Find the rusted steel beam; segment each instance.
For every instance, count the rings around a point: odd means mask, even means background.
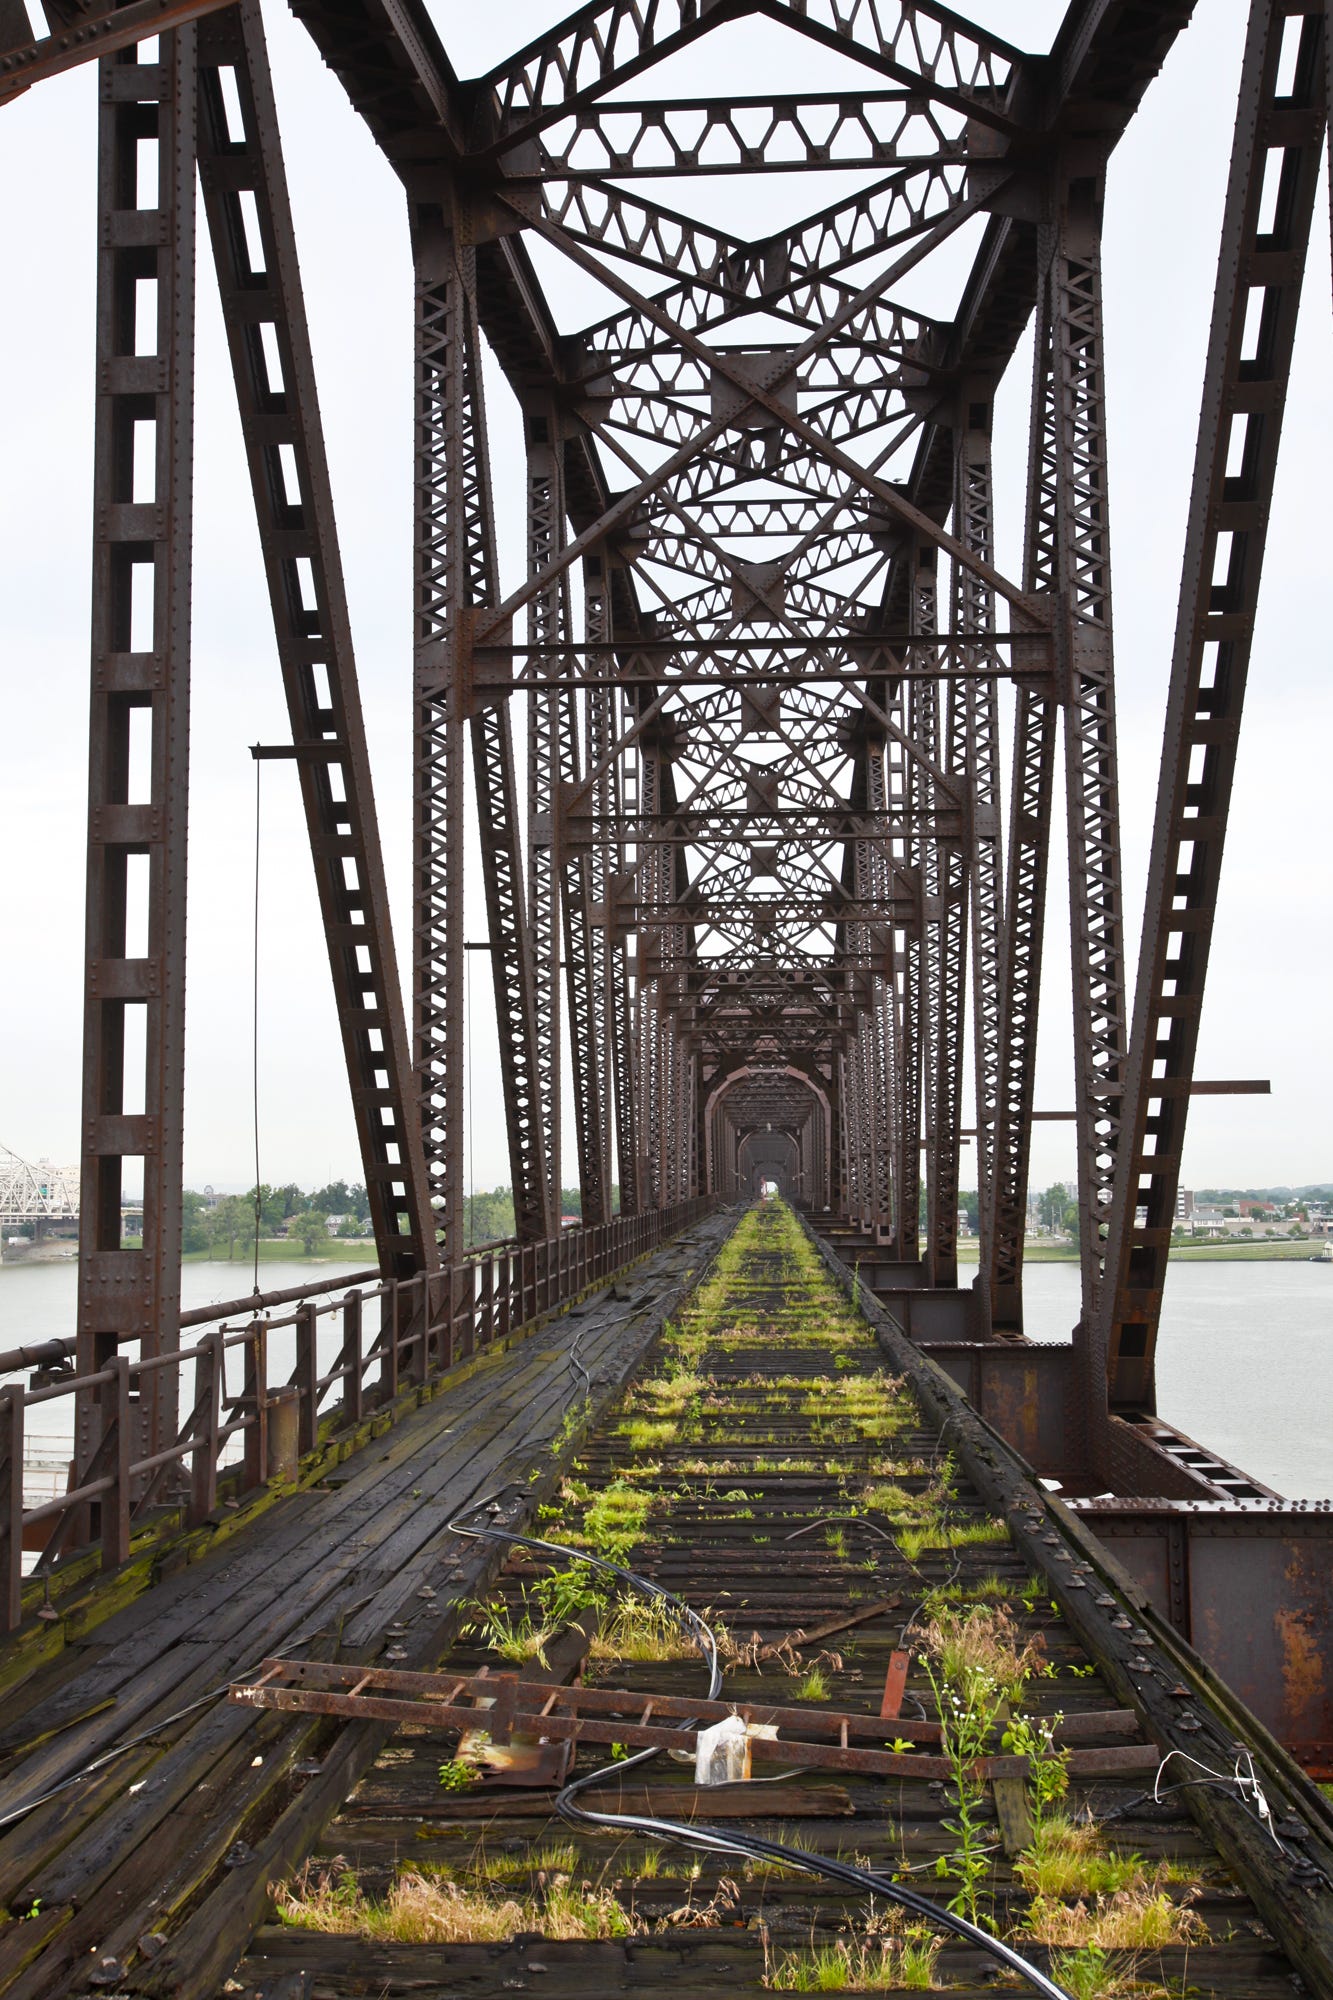
[[[129,4],[106,13],[86,14],[61,31],[0,53],[0,104],[21,94],[36,82],[94,60],[120,53],[145,40],[167,34],[233,4],[235,0],[129,0]]]
[[[504,1745],[512,1735],[540,1737],[554,1742],[623,1743],[638,1748],[695,1749],[698,1731],[688,1725],[739,1717],[744,1723],[779,1733],[749,1739],[755,1757],[795,1766],[931,1782],[950,1775],[947,1757],[881,1748],[886,1734],[881,1716],[721,1702],[603,1688],[560,1688],[506,1674],[464,1677],[265,1661],[255,1681],[232,1687],[229,1698],[238,1706],[414,1724],[465,1732],[483,1724],[493,1742]],[[1154,1742],[1069,1748],[1065,1767],[1077,1778],[1131,1774],[1155,1770],[1161,1754]],[[1127,1710],[1081,1716],[1072,1731],[1057,1725],[1056,1740],[1069,1746],[1101,1734],[1120,1736],[1137,1732],[1137,1718]],[[975,1775],[989,1779],[1025,1776],[1029,1770],[1026,1757],[999,1753],[977,1759]],[[938,1744],[941,1725],[908,1719],[896,1721],[893,1736],[915,1744]]]
[[[405,1279],[439,1267],[435,1225],[417,1115],[356,664],[293,225],[261,16],[255,0],[244,0],[198,29],[200,80],[200,175],[220,290],[277,644],[361,1159],[381,1268],[386,1277]],[[257,225],[257,237],[246,227],[246,201]]]
[[[156,64],[140,64],[129,51],[103,58],[99,71],[97,350],[93,485],[94,515],[77,1363],[80,1376],[102,1372],[121,1346],[137,1340],[144,1355],[171,1351],[178,1339],[183,1149],[195,262],[196,30],[191,24],[163,39]],[[154,1374],[136,1406],[135,1458],[168,1447],[176,1432],[175,1370]],[[75,1459],[86,1468],[116,1418],[103,1388],[79,1396]],[[121,1241],[126,1180],[142,1179],[142,1239],[137,1248]]]
[[[1155,1408],[1155,1351],[1182,1158],[1269,519],[1327,113],[1326,14],[1253,0],[1247,35],[1205,374],[1124,1098],[1125,1137],[1114,1181],[1105,1291],[1094,1323],[1092,1361],[1115,1408]],[[1287,43],[1294,44],[1289,84],[1279,75]],[[1266,188],[1276,194],[1270,219],[1263,210]]]

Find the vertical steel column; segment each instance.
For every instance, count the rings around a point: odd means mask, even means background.
[[[920,1163],[919,1144],[914,1143],[905,1178],[902,1133],[904,1080],[903,1075],[904,1048],[911,1023],[911,997],[904,999],[909,967],[908,943],[913,919],[900,923],[896,907],[912,883],[909,842],[900,840],[894,842],[887,871],[886,903],[890,910],[890,955],[893,977],[883,996],[884,1004],[877,1020],[879,1046],[883,1051],[884,1091],[883,1109],[890,1169],[894,1242],[901,1245],[908,1186],[918,1189]],[[902,742],[890,736],[884,745],[882,806],[887,820],[901,826],[910,818],[910,772]],[[892,718],[901,727],[907,720],[904,693],[900,686],[891,702]],[[904,949],[898,952],[898,930],[903,929]]]
[[[639,899],[650,908],[641,916],[638,929],[637,984],[638,1043],[636,1136],[639,1144],[638,1199],[641,1208],[655,1209],[661,1206],[662,1087],[659,1006],[661,955],[661,928],[654,920],[657,907],[665,902],[666,890],[661,845],[652,838],[651,825],[660,810],[660,758],[656,748],[645,746],[640,749],[639,814],[644,835],[637,848]]]
[[[591,784],[587,807],[592,819],[592,837],[579,865],[584,963],[575,993],[574,957],[579,948],[578,925],[567,915],[574,937],[565,945],[571,968],[570,1006],[575,1063],[576,1105],[580,1100],[578,1065],[581,1060],[588,1069],[579,1119],[580,1166],[583,1220],[588,1225],[608,1220],[611,1212],[610,1138],[614,1057],[611,1040],[613,1011],[609,986],[612,930],[609,904],[611,879],[620,866],[608,823],[613,813],[614,781],[609,762],[612,740],[612,688],[591,678],[584,694],[584,731]],[[592,558],[584,558],[585,637],[590,645],[604,643],[606,635],[606,594],[600,562],[595,579],[590,574]],[[566,911],[571,913],[571,886],[566,883]]]
[[[505,1105],[517,1233],[523,1241],[543,1240],[559,1233],[559,1211],[547,1160],[538,1069],[539,1023],[524,900],[523,861],[508,696],[502,693],[485,700],[473,689],[470,729],[503,1092]],[[496,604],[499,592],[480,333],[477,308],[475,250],[466,250],[462,417],[460,440],[469,604],[476,607]]]
[[[639,1208],[634,1015],[620,895],[628,880],[624,840],[618,836],[594,842],[594,867],[602,870],[593,894],[602,911],[600,938],[604,1033],[598,1035],[598,1048],[606,1050],[602,1071],[602,1138],[608,1209],[610,1204],[610,1167],[607,1129],[614,1085],[616,1159],[621,1213],[632,1214]],[[608,644],[611,638],[611,604],[605,551],[590,550],[584,555],[585,633],[589,645]],[[615,730],[615,690],[609,667],[607,686],[590,685],[588,692],[588,766],[597,771],[611,756]],[[596,789],[593,810],[619,818],[624,809],[624,757],[616,756]]]
[[[980,1239],[977,1288],[989,1319],[994,1225],[994,1143],[1000,1084],[1000,971],[1004,915],[998,721],[995,679],[971,678],[964,682],[963,771],[966,806],[966,865],[972,932],[972,1005],[978,1211]],[[993,509],[991,484],[990,405],[969,403],[955,436],[954,535],[988,563],[993,561]],[[993,662],[993,652],[987,638],[994,626],[994,599],[990,587],[961,564],[953,564],[952,620],[955,639],[967,642],[964,655],[970,670]]]
[[[596,827],[591,845],[569,843],[565,823],[566,803],[577,793],[581,763],[576,696],[572,688],[557,688],[529,694],[529,916],[537,1029],[538,1082],[553,1212],[559,1213],[561,1184],[561,1039],[558,967],[560,927],[563,934],[581,1211],[586,1223],[603,1221],[608,1213],[603,1126],[604,1059],[594,1026],[601,996],[595,973],[589,890],[590,853],[598,851]],[[529,556],[534,572],[539,574],[565,544],[564,454],[556,410],[529,414]],[[530,608],[533,642],[545,648],[542,659],[566,672],[572,661],[557,651],[571,636],[567,569],[536,594]],[[557,924],[549,941],[537,934],[537,913]]]
[[[951,1289],[958,1284],[957,1242],[968,907],[967,855],[962,833],[943,836],[936,830],[932,843],[935,855],[935,891],[938,903],[934,1012],[929,1050],[930,1131],[933,1140],[929,1152],[927,1260],[932,1285]],[[966,794],[966,693],[956,682],[948,688],[942,767],[956,779],[958,794]],[[935,787],[937,807],[944,805]]]
[[[860,1023],[850,1037],[841,1063],[843,1098],[842,1132],[844,1152],[845,1213],[848,1219],[864,1226],[867,1220],[867,1203],[863,1192],[870,1137],[867,1127],[867,1109]]]
[[[137,1341],[143,1356],[174,1351],[179,1341],[185,984],[195,238],[196,29],[190,25],[160,38],[158,62],[140,65],[133,50],[99,63],[97,346],[91,673],[77,1364],[80,1374],[100,1370],[122,1344]],[[175,1371],[155,1371],[137,1398],[137,1449],[163,1450],[176,1435]],[[142,1247],[122,1247],[122,1202],[134,1161],[143,1177]],[[75,1454],[85,1464],[103,1428],[95,1400],[80,1397]]]
[[[899,1138],[900,1186],[898,1255],[912,1262],[920,1256],[921,1133],[923,1072],[937,1014],[939,901],[936,888],[934,831],[925,831],[933,819],[934,783],[915,758],[904,765],[904,804],[913,828],[908,847],[915,912],[906,934],[906,966],[901,990],[900,1023],[902,1041],[899,1066]],[[937,628],[935,552],[933,546],[917,545],[908,552],[911,569],[911,632],[932,634]],[[934,681],[912,680],[906,703],[909,735],[933,764],[938,762],[938,692]],[[933,1131],[927,1133],[928,1158],[935,1144]]]
[[[517,1233],[521,1241],[541,1241],[559,1232],[559,1210],[553,1203],[545,1161],[535,1058],[537,1028],[524,910],[519,815],[507,697],[502,696],[475,709],[470,724],[493,980]]]
[[[1305,261],[1319,184],[1328,24],[1317,13],[1298,16],[1273,0],[1255,0],[1250,15],[1224,217],[1192,491],[1124,1100],[1124,1124],[1093,1365],[1107,1374],[1112,1407],[1154,1408],[1154,1358],[1264,553]],[[1278,94],[1285,37],[1296,41],[1289,88]],[[1266,186],[1277,195],[1263,229]]]
[[[879,836],[868,847],[870,895],[877,912],[874,928],[866,933],[875,939],[870,976],[871,1007],[866,1022],[866,1072],[863,1082],[867,1115],[865,1171],[872,1223],[878,1228],[888,1228],[893,1212],[893,1130],[889,1113],[894,979],[893,873],[884,831],[888,823],[883,738],[868,734],[865,755],[865,810]]]
[[[1120,1129],[1126,1021],[1122,920],[1101,289],[1101,178],[1073,178],[1062,188],[1053,269],[1053,363],[1056,406],[1056,506],[1059,643],[1067,650],[1065,744],[1073,978],[1075,1096],[1083,1310],[1077,1338],[1086,1351],[1099,1299]],[[1105,1406],[1104,1380],[1088,1380],[1089,1419]]]
[[[1022,1334],[1022,1276],[1039,999],[1058,705],[1048,690],[1017,682],[1010,811],[1011,815],[1000,982],[999,1075],[993,1151],[993,1186],[989,1288],[993,1326],[999,1332]],[[1046,254],[1039,269],[1025,535],[1024,585],[1030,591],[1053,590],[1055,571],[1055,417],[1052,369],[1052,234],[1047,229],[1040,239]]]
[[[934,823],[938,802],[934,780],[918,761],[911,761],[910,792],[912,803],[912,867],[920,892],[920,942],[914,957],[915,988],[913,997],[919,1047],[917,1062],[923,1127],[926,1230],[924,1253],[929,1282],[938,1283],[932,1260],[939,1195],[939,1065],[943,1028],[943,859]],[[912,740],[932,766],[940,763],[939,688],[933,679],[909,683],[908,707]],[[916,573],[914,632],[935,630],[937,596],[934,567],[919,560]],[[935,664],[932,654],[908,651],[913,668],[930,668]]]
[[[952,1289],[958,1282],[957,1233],[966,967],[968,896],[966,849],[963,831],[945,836],[937,820],[944,808],[955,810],[966,794],[967,731],[964,687],[955,681],[949,683],[942,744],[938,710],[939,692],[933,683],[922,684],[932,757],[953,778],[954,798],[944,796],[938,782],[921,773],[921,793],[934,804],[934,824],[924,830],[927,906],[935,905],[927,940],[929,1018],[925,1040],[927,1124],[927,1220],[926,1261],[931,1285]],[[956,605],[963,564],[953,563],[953,598]],[[928,656],[917,655],[917,665],[935,665]]]
[[[411,203],[418,297],[415,985],[417,1046],[432,1189],[446,1233],[446,1259],[461,1254],[463,1090],[463,820],[461,723],[469,717],[497,1023],[517,1228],[523,1240],[542,1240],[555,1230],[536,1083],[536,1028],[523,896],[523,866],[507,694],[497,691],[481,702],[474,696],[471,637],[477,609],[495,603],[498,590],[476,293],[476,256],[467,209],[445,182],[438,202]]]
[[[461,1263],[463,1251],[465,1034],[464,1002],[464,729],[470,595],[466,560],[461,432],[464,420],[465,252],[457,241],[453,218],[440,204],[410,204],[416,288],[413,772],[413,986],[414,1052],[425,1158],[444,1262]]]
[[[406,1033],[331,490],[269,67],[257,0],[243,0],[199,24],[199,160],[277,640],[363,1167],[382,1272],[403,1279],[437,1266],[438,1255],[424,1158],[414,1112]]]
[[[851,1086],[849,1057],[845,1045],[836,1055],[832,1099],[834,1129],[832,1137],[832,1165],[837,1178],[830,1192],[830,1207],[835,1217],[848,1221],[852,1212],[851,1126],[854,1103]]]
[[[845,947],[853,963],[849,975],[855,1008],[856,1031],[851,1056],[852,1090],[863,1119],[858,1149],[851,1164],[862,1224],[875,1227],[887,1224],[887,1209],[880,1208],[878,1164],[874,1139],[879,1101],[875,1041],[875,1012],[881,983],[876,967],[876,942],[881,926],[868,920],[864,913],[877,908],[879,883],[875,842],[864,838],[854,841],[851,858],[852,894],[860,910],[856,921],[844,927]],[[866,732],[862,739],[852,791],[853,802],[867,812],[872,781],[871,768],[879,748]]]
[[[547,1176],[547,1207],[558,1214],[561,1167],[562,1032],[560,988],[560,869],[557,857],[556,830],[561,780],[574,775],[561,769],[561,705],[573,699],[564,690],[534,686],[527,694],[527,920],[535,1021],[535,1087]],[[527,412],[528,575],[540,576],[565,542],[562,452],[553,408]],[[534,594],[528,605],[529,636],[538,672],[548,666],[566,669],[555,649],[569,640],[568,570],[562,570]]]

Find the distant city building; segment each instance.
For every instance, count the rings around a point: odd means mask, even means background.
[[[1176,1220],[1182,1223],[1190,1221],[1195,1213],[1195,1196],[1194,1191],[1182,1188],[1177,1191],[1176,1206]]]

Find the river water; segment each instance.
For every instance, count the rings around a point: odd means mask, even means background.
[[[1280,1493],[1292,1498],[1333,1499],[1333,1266],[1295,1262],[1218,1263],[1174,1263],[1169,1274],[1158,1358],[1159,1408],[1163,1417]],[[0,1349],[73,1331],[78,1267],[70,1263],[0,1265]],[[1077,1314],[1079,1277],[1076,1264],[1032,1264],[1024,1275],[1029,1337],[1040,1340],[1066,1340]],[[189,1263],[182,1269],[182,1303],[188,1309],[246,1295],[250,1269],[239,1261]],[[307,1283],[316,1271],[307,1260],[263,1264],[265,1290]],[[49,1433],[63,1401],[32,1413],[47,1419],[39,1428]]]

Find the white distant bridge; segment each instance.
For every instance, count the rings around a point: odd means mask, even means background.
[[[44,1223],[77,1221],[79,1213],[80,1171],[77,1166],[58,1168],[45,1159],[32,1164],[0,1145],[0,1231],[16,1223]]]

